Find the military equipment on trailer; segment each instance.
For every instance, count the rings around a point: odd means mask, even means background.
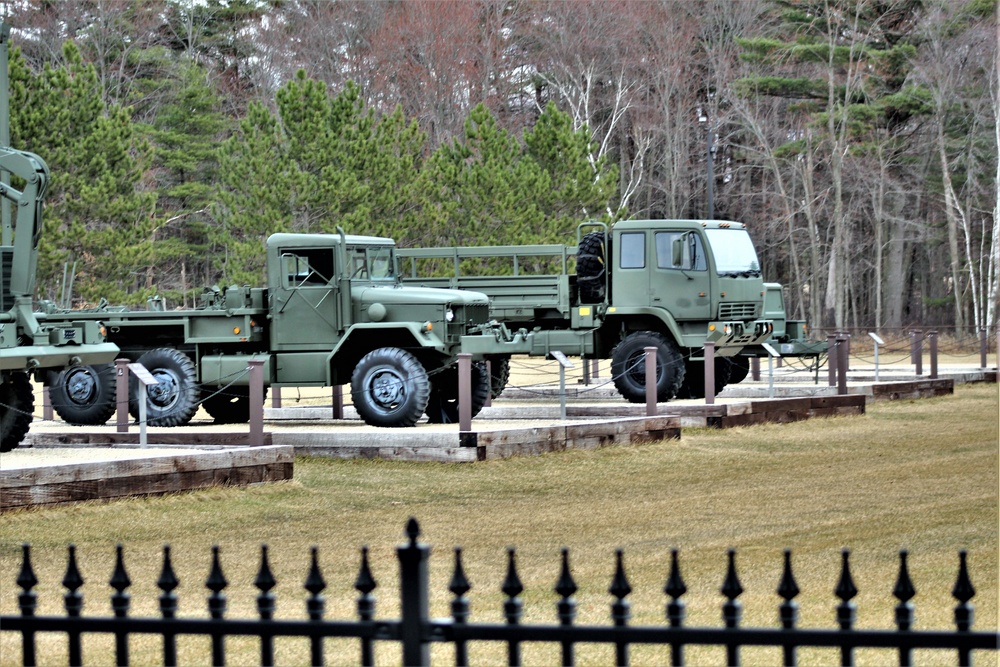
[[[426,412],[430,422],[458,421],[457,359],[462,336],[490,329],[487,296],[466,290],[433,289],[402,285],[396,273],[395,243],[387,238],[346,234],[342,229],[338,234],[273,234],[266,241],[267,287],[208,288],[203,294],[200,308],[169,311],[155,299],[145,312],[105,306],[86,312],[49,308],[46,317],[53,321],[68,317],[101,319],[108,327],[109,339],[121,348],[123,356],[143,364],[159,382],[148,388],[148,424],[175,427],[190,422],[200,403],[218,423],[247,422],[249,417],[249,360],[262,359],[265,386],[336,386],[350,383],[354,407],[368,424],[387,427],[412,426]],[[75,424],[103,424],[115,411],[113,377],[110,367],[89,367],[81,371],[67,371],[51,379],[54,408],[65,421]],[[491,387],[483,363],[473,367],[472,414],[481,410]],[[130,387],[130,413],[137,417],[140,387],[134,381]]]
[[[105,341],[104,330],[98,319],[83,321],[70,318],[58,323],[42,322],[33,311],[39,241],[41,237],[43,201],[49,181],[49,169],[40,157],[30,152],[15,150],[9,146],[8,67],[9,24],[3,23],[0,27],[0,112],[0,195],[2,199],[2,239],[0,243],[0,437],[0,452],[7,452],[18,446],[28,432],[33,417],[34,395],[30,377],[40,380],[45,372],[111,361],[118,351],[117,347]]]
[[[775,327],[765,307],[766,290],[754,245],[744,225],[738,222],[685,220],[625,220],[609,228],[601,223],[584,223],[577,228],[577,246],[545,245],[397,249],[403,283],[477,290],[490,296],[490,315],[503,324],[503,335],[466,337],[463,341],[464,350],[495,361],[494,366],[506,364],[511,354],[546,356],[555,350],[587,359],[611,358],[615,387],[630,402],[645,402],[645,347],[657,348],[657,400],[704,397],[704,343],[714,343],[717,393],[735,376],[745,377],[750,364],[742,352],[755,357],[762,344],[774,341]]]

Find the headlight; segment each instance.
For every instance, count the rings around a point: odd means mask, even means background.
[[[445,319],[447,322],[451,322],[454,320],[455,316],[453,310],[450,308],[448,308],[445,313]]]

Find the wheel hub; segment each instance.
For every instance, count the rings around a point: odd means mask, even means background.
[[[91,373],[83,369],[76,369],[71,371],[66,381],[66,390],[68,398],[74,403],[78,405],[88,405],[93,399],[97,392],[97,384],[96,380]]]
[[[147,387],[147,395],[151,403],[161,408],[165,408],[169,407],[176,402],[180,392],[179,381],[173,374],[164,369],[157,369],[152,372],[153,377],[157,380],[157,384],[151,385]]]
[[[402,379],[397,375],[389,371],[383,371],[376,374],[373,378],[371,384],[371,392],[374,400],[384,407],[391,407],[397,405],[405,395],[405,388]]]

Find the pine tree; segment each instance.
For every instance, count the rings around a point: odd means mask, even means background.
[[[104,297],[113,302],[137,303],[149,296],[149,290],[142,290],[135,277],[143,275],[152,261],[151,238],[156,192],[143,190],[142,181],[149,159],[149,147],[138,134],[127,109],[116,106],[104,109],[94,68],[83,63],[78,48],[70,41],[63,46],[65,66],[55,68],[48,66],[37,76],[32,76],[15,51],[13,55],[12,143],[42,155],[53,173],[45,208],[45,231],[41,241],[38,275],[39,292],[50,298],[57,294],[64,263],[77,263],[78,276],[74,290],[88,303]]]

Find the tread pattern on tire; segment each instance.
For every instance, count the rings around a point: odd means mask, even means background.
[[[356,366],[351,379],[351,391],[354,407],[365,422],[370,425],[388,427],[402,427],[413,426],[425,411],[430,393],[430,382],[424,368],[412,354],[400,348],[387,347],[374,350],[365,355]],[[380,404],[373,394],[373,383],[381,379],[388,381],[399,380],[405,399],[394,407]]]
[[[654,331],[632,332],[615,347],[612,353],[612,374],[616,388],[627,401],[634,403],[645,403],[645,386],[644,347],[657,347],[657,402],[665,402],[674,398],[684,379],[685,369],[681,355],[672,341],[662,334]]]
[[[605,232],[590,232],[582,237],[578,248],[576,269],[580,303],[598,303],[603,301],[606,295],[606,261]]]
[[[182,352],[171,348],[156,348],[145,353],[136,360],[156,377],[158,371],[167,373],[177,380],[176,399],[171,405],[162,407],[153,402],[147,403],[147,425],[152,426],[170,427],[188,424],[198,409],[199,387],[196,377],[196,369],[190,358]],[[136,378],[131,377],[129,383],[129,412],[134,418],[139,419],[139,393],[143,388]]]
[[[50,395],[53,409],[64,422],[73,425],[103,425],[117,412],[116,397],[116,388],[117,382],[114,363],[91,365],[65,369],[55,375],[49,384]],[[71,382],[81,382],[80,373],[87,376],[83,381],[89,384],[89,396],[84,396],[69,389]]]
[[[458,384],[458,372],[457,363],[431,378],[431,391],[425,412],[428,418],[428,423],[458,423],[459,419]],[[471,414],[474,418],[482,410],[491,391],[491,380],[487,375],[485,362],[474,362],[471,369]]]
[[[34,404],[34,397],[32,387],[26,373],[20,372],[10,372],[0,383],[0,452],[9,452],[16,448],[23,440],[28,433],[33,416]]]

